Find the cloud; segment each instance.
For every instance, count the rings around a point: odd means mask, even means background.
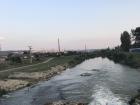
[[[1,36],[0,35],[0,40],[4,40],[5,38]]]

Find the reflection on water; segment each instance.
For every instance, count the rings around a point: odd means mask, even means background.
[[[127,103],[130,97],[136,94],[138,89],[140,88],[140,74],[139,70],[129,68],[129,67],[118,64],[116,64],[111,61],[107,59],[97,58],[93,59],[90,59],[71,69],[69,69],[65,71],[60,75],[54,77],[48,81],[38,83],[36,86],[30,89],[26,88],[20,90],[9,94],[11,96],[6,98],[4,97],[0,99],[0,105],[43,105],[47,102],[58,101],[60,100],[65,101],[82,102],[86,103],[90,103],[90,105],[127,105]],[[81,77],[81,74],[85,74],[83,75]]]

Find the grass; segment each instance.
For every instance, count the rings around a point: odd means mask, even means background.
[[[69,61],[73,61],[76,56],[77,55],[73,55],[71,56],[66,56],[56,57],[50,61],[46,63],[43,63],[41,64],[28,67],[17,69],[13,71],[8,71],[0,73],[0,79],[4,79],[8,78],[8,77],[11,73],[20,71],[21,72],[33,72],[46,71],[50,69],[50,68],[56,66],[57,65],[61,65],[71,62]]]
[[[119,63],[127,65],[133,68],[139,68],[140,66],[140,53],[132,52],[125,52],[113,50],[108,50],[110,51],[104,50],[106,51],[102,51],[100,55],[106,57],[107,57],[117,63]]]
[[[67,63],[73,60],[75,56],[63,56],[61,57],[57,57],[53,59],[47,63],[42,64],[35,66],[26,68],[21,70],[21,71],[28,72],[33,72],[44,71],[48,70],[52,67],[59,65],[62,65]]]
[[[132,60],[136,63],[139,64],[140,67],[140,53],[136,52],[130,52],[132,53],[128,52],[125,52],[126,56],[132,56]]]
[[[14,64],[6,63],[8,64],[4,63],[6,64],[0,64],[0,71],[10,69],[24,66],[31,65],[29,62],[29,60],[25,60],[27,61],[24,61],[24,63],[12,63]],[[43,58],[45,59],[41,59],[40,61],[33,61],[32,65],[33,64],[36,64],[44,61],[50,58]]]
[[[133,56],[135,61],[136,61],[140,62],[140,53],[132,53]]]

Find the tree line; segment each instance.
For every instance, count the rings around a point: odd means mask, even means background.
[[[128,52],[130,48],[140,48],[140,27],[135,28],[137,29],[132,29],[130,33],[127,31],[123,31],[125,32],[121,33],[120,41],[121,39],[121,46],[120,46],[122,50],[127,52],[127,50]]]

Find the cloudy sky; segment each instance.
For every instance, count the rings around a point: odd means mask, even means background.
[[[27,45],[32,45],[35,50],[46,49],[50,50],[57,49],[57,39],[59,36],[60,40],[62,49],[83,49],[86,42],[88,48],[92,49],[96,48],[100,48],[113,47],[120,44],[120,34],[125,30],[129,31],[133,28],[140,26],[140,0],[0,0],[0,42],[2,45],[3,50],[16,50],[27,49]]]

